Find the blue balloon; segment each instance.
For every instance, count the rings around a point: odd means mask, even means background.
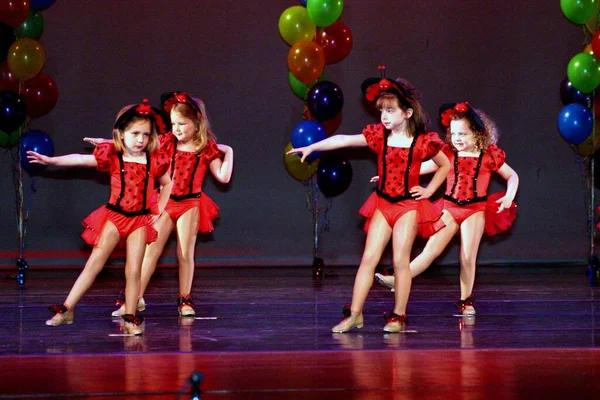
[[[33,151],[50,157],[54,156],[54,145],[52,139],[44,132],[40,130],[31,130],[20,138],[20,147],[21,167],[31,175],[41,172],[46,166],[39,164],[31,164],[27,158],[27,151]]]
[[[353,174],[351,164],[347,160],[338,158],[334,156],[327,156],[320,159],[317,171],[317,183],[320,191],[327,197],[334,197],[343,193],[350,185]]]
[[[40,11],[44,10],[48,8],[53,4],[54,4],[55,0],[30,0],[30,6],[33,10]]]
[[[307,0],[300,0],[301,4],[306,7],[307,3]]]
[[[326,138],[327,134],[325,128],[318,122],[310,120],[306,120],[297,124],[292,133],[291,140],[292,146],[295,148],[304,147],[320,141]],[[310,163],[320,157],[320,152],[317,151],[312,153],[307,157],[306,161]]]
[[[563,107],[558,116],[558,129],[560,134],[564,140],[571,144],[576,145],[583,143],[591,133],[593,128],[593,116],[591,111],[586,107],[577,103],[571,103],[564,107]]]
[[[322,81],[317,83],[309,90],[306,98],[306,102],[311,115],[318,121],[326,121],[332,119],[341,111],[344,102],[343,93],[338,85],[329,81]]]

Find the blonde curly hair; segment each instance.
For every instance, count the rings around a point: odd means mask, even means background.
[[[474,144],[478,151],[485,151],[490,145],[497,144],[499,136],[499,129],[493,120],[484,112],[479,109],[474,108],[471,110],[478,115],[484,124],[485,129],[480,129],[469,113],[456,113],[451,115],[450,120],[455,121],[464,119],[468,121],[470,128],[474,135]],[[446,129],[446,142],[452,145],[450,125]]]

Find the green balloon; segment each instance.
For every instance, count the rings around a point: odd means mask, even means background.
[[[17,145],[20,139],[20,134],[24,128],[23,127],[20,129],[18,129],[10,134],[9,136],[10,140],[10,148],[11,148]]]
[[[324,79],[325,73],[323,72],[319,78],[313,82],[307,85],[300,81],[290,72],[288,74],[288,79],[291,87],[295,94],[301,99],[305,100],[309,90],[317,83]]]
[[[583,24],[587,21],[593,16],[597,9],[597,0],[561,0],[560,3],[561,9],[566,18],[572,22],[579,25]]]
[[[9,135],[2,131],[0,131],[0,148],[9,148],[10,140]]]
[[[24,38],[30,38],[36,40],[40,38],[43,32],[44,26],[44,20],[41,12],[31,9],[27,18],[20,26],[15,29],[15,34],[17,39]]]
[[[567,67],[567,75],[569,80],[575,88],[583,93],[589,93],[595,90],[600,82],[600,64],[598,58],[591,54],[585,52],[581,52],[572,57]]]
[[[307,6],[306,7],[310,18],[318,27],[326,27],[334,23],[339,18],[342,13],[344,4],[344,0],[312,0],[307,2]]]

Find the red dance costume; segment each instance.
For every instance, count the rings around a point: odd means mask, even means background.
[[[97,146],[93,153],[97,162],[97,170],[110,173],[111,178],[110,187],[110,195],[108,203],[93,212],[83,220],[84,231],[81,237],[90,245],[96,245],[106,222],[111,221],[117,228],[122,239],[126,239],[131,233],[141,227],[146,227],[146,243],[150,243],[156,240],[158,234],[152,225],[151,214],[158,214],[157,204],[153,196],[156,180],[166,174],[169,164],[169,159],[165,154],[159,151],[146,156],[147,164],[124,161],[121,153],[117,153],[112,143],[105,143]]]
[[[410,211],[418,210],[418,234],[423,237],[429,237],[445,226],[441,218],[441,209],[435,207],[429,199],[415,200],[409,192],[410,188],[419,185],[419,175],[422,162],[436,156],[442,147],[443,143],[436,132],[431,132],[417,135],[413,140],[410,147],[395,147],[386,145],[389,133],[382,124],[371,124],[364,128],[363,133],[370,148],[376,152],[378,159],[378,174],[380,178],[376,192],[371,195],[360,209],[359,213],[367,218],[364,229],[367,233],[374,211],[379,209],[392,229],[399,217]]]
[[[444,207],[454,218],[459,225],[470,216],[479,211],[485,211],[485,233],[490,236],[496,235],[508,230],[516,218],[517,206],[513,203],[510,208],[497,213],[499,204],[495,202],[506,194],[498,192],[488,196],[487,192],[492,172],[500,169],[505,162],[506,154],[496,145],[491,145],[477,157],[459,156],[447,143],[442,149],[451,162],[451,168],[447,178],[447,187],[444,197]]]
[[[220,151],[214,141],[209,140],[204,148],[199,152],[177,151],[177,138],[171,133],[158,136],[161,143],[161,150],[165,152],[170,160],[170,175],[173,182],[173,189],[165,210],[173,221],[177,222],[178,218],[193,207],[199,207],[198,233],[206,233],[214,231],[213,220],[219,216],[219,208],[207,195],[202,192],[202,186],[210,163],[215,159],[222,158],[225,154]]]

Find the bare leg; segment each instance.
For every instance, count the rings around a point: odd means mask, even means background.
[[[197,236],[199,213],[199,207],[194,207],[183,214],[177,221],[177,234],[178,238],[177,245],[177,254],[179,265],[179,294],[190,295],[193,282],[194,272],[195,267],[194,260],[195,245]]]
[[[126,280],[125,299],[126,299],[125,306],[126,314],[136,315],[138,295],[140,292],[141,268],[146,246],[146,238],[147,236],[146,227],[142,227],[129,234],[127,238],[125,273]]]
[[[93,249],[91,254],[86,263],[85,267],[78,277],[65,301],[65,305],[71,310],[74,309],[86,291],[90,288],[98,274],[103,268],[108,258],[121,238],[118,231],[113,222],[107,221],[104,226],[97,245]]]
[[[410,211],[402,216],[394,225],[392,241],[393,247],[393,263],[395,278],[395,300],[394,313],[400,315],[406,314],[406,309],[411,287],[412,279],[409,265],[410,261],[410,254],[413,243],[417,233],[417,211]]]
[[[442,219],[446,226],[438,231],[429,238],[423,250],[410,264],[410,271],[413,278],[425,271],[442,252],[445,249],[459,229],[458,225],[452,216],[448,211],[443,210]]]
[[[367,235],[365,247],[359,268],[357,272],[354,284],[352,300],[350,311],[350,316],[345,317],[341,322],[332,328],[332,332],[345,332],[356,327],[360,329],[363,325],[362,311],[369,291],[372,286],[373,282],[374,271],[391,236],[392,230],[383,216],[380,211],[376,210],[371,220]]]
[[[465,299],[472,293],[474,285],[476,265],[477,256],[480,243],[483,234],[485,223],[485,216],[484,212],[478,212],[468,217],[460,226],[461,234],[460,263],[461,264],[460,277],[461,300]]]
[[[165,245],[169,237],[174,225],[168,213],[164,212],[163,213],[154,226],[158,233],[157,240],[147,245],[144,255],[142,267],[139,298],[143,297],[146,289],[152,276],[155,271],[158,261],[163,251]]]
[[[371,220],[366,240],[365,248],[358,271],[357,272],[354,284],[351,311],[351,315],[360,315],[361,313],[369,291],[373,283],[374,272],[387,245],[391,236],[392,230],[380,211],[376,210]]]

